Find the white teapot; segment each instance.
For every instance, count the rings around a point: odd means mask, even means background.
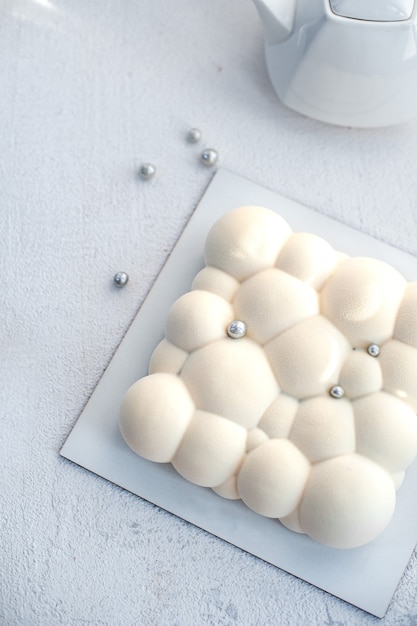
[[[282,101],[289,107],[305,115],[333,124],[358,127],[386,126],[405,122],[417,117],[417,0],[254,0],[263,25],[266,39],[266,58],[269,74],[275,90]]]

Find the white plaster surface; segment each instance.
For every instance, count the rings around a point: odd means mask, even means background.
[[[0,261],[2,284],[0,295],[0,459],[0,623],[14,625],[97,624],[101,625],[288,624],[387,624],[411,626],[417,622],[417,552],[413,554],[385,618],[378,620],[198,529],[59,457],[59,450],[184,227],[213,173],[196,159],[203,147],[216,147],[224,167],[417,256],[417,175],[417,125],[377,130],[355,130],[326,126],[288,111],[276,99],[267,76],[263,57],[261,29],[251,0],[178,0],[174,3],[161,0],[71,0],[4,0],[0,8]],[[142,161],[153,161],[159,170],[154,180],[145,183],[136,176]],[[192,125],[202,128],[202,144],[186,144],[185,134]],[[114,288],[111,276],[120,269],[130,273],[126,289]]]

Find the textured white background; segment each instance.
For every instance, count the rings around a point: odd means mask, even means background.
[[[13,625],[95,624],[100,625],[196,625],[373,624],[380,621],[193,527],[59,457],[58,452],[213,174],[197,161],[204,146],[216,146],[225,167],[417,256],[417,124],[381,130],[356,130],[326,126],[286,110],[274,96],[265,68],[260,24],[250,0],[16,0],[3,0],[0,7],[0,423],[0,624]],[[411,626],[417,622],[417,557],[415,552],[382,624]],[[148,183],[136,175],[141,161],[155,162],[159,175]],[[201,127],[205,140],[197,147],[183,140],[191,125]],[[130,283],[121,291],[112,286],[112,275],[121,268],[130,274]]]

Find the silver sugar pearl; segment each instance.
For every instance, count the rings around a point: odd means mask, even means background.
[[[154,165],[150,163],[145,163],[141,165],[139,172],[140,176],[145,180],[147,180],[152,179],[156,172],[156,169]]]
[[[380,352],[380,347],[376,344],[372,344],[368,346],[367,351],[370,356],[375,357],[379,356]]]
[[[344,395],[344,389],[340,385],[336,385],[331,388],[329,393],[333,398],[338,399],[342,398]]]
[[[195,128],[191,128],[188,133],[187,136],[187,141],[190,143],[197,143],[200,141],[201,137],[201,132],[199,129]]]
[[[118,272],[113,276],[113,281],[116,286],[120,288],[124,287],[127,283],[129,279],[128,273],[124,272]]]
[[[227,333],[231,338],[236,339],[243,338],[246,334],[247,328],[245,322],[238,320],[234,320],[227,326]]]
[[[212,167],[217,163],[218,157],[218,153],[215,149],[211,148],[207,148],[202,152],[200,156],[200,160],[204,165],[208,167]]]

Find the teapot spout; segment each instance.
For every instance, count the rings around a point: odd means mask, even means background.
[[[280,43],[289,37],[292,32],[293,27],[297,0],[254,0],[255,5],[264,28],[265,36],[267,41],[270,45],[274,45]]]

